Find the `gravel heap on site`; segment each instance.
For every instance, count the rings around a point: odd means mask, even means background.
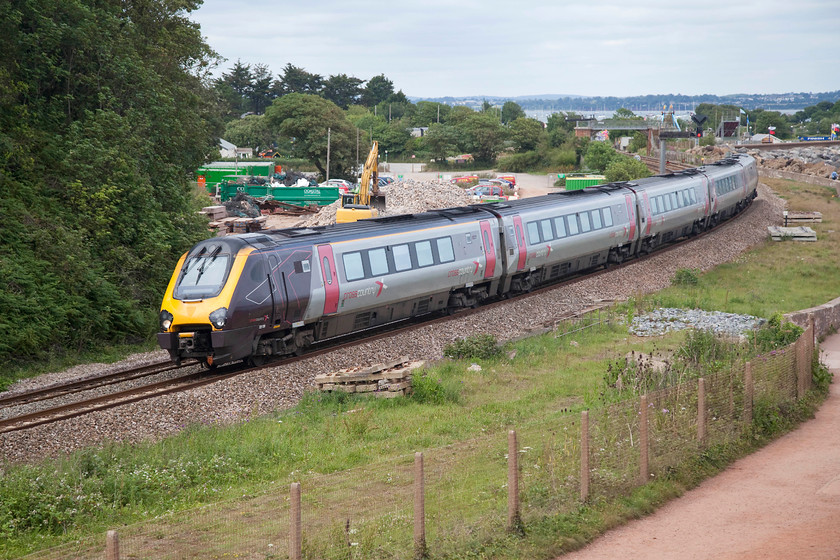
[[[730,155],[733,151],[731,146],[724,144],[720,145],[697,146],[687,150],[687,153],[702,157],[705,163],[710,163],[724,158]]]
[[[620,300],[665,288],[678,269],[708,269],[722,263],[737,260],[743,251],[767,238],[766,226],[780,223],[784,201],[777,198],[764,186],[760,186],[758,198],[743,216],[727,223],[714,232],[676,249],[601,275],[589,278],[462,317],[457,316],[416,330],[304,360],[243,375],[182,393],[168,395],[17,432],[0,434],[0,456],[14,462],[55,455],[110,441],[132,441],[155,440],[178,432],[190,424],[224,424],[295,405],[305,391],[312,390],[314,376],[347,367],[370,365],[401,357],[429,360],[440,359],[446,344],[472,334],[488,333],[503,341],[520,337],[569,315],[601,304],[605,301]]]
[[[738,336],[755,329],[762,325],[767,320],[747,315],[742,315],[717,311],[711,312],[694,309],[689,310],[670,308],[660,308],[642,316],[635,316],[629,328],[630,333],[639,336],[658,336],[667,332],[691,329],[710,331],[717,335],[728,336]]]
[[[460,187],[444,181],[419,181],[409,179],[395,182],[380,188],[380,192],[386,196],[386,209],[382,216],[417,213],[439,208],[446,208],[466,205],[472,202],[470,196]],[[324,207],[316,214],[300,222],[300,227],[310,227],[334,224],[337,210],[340,206],[340,200]]]
[[[840,171],[840,147],[836,146],[828,147],[796,147],[784,149],[760,151],[748,151],[756,160],[758,165],[772,169],[805,174],[819,177],[828,178],[833,171]]]

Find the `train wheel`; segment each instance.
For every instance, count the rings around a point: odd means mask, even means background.
[[[246,363],[251,367],[259,367],[265,364],[267,360],[266,361],[266,356],[262,355],[253,355],[246,359]]]

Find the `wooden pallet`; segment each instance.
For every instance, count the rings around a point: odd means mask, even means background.
[[[790,240],[794,241],[815,242],[817,239],[815,231],[808,227],[803,226],[793,227],[768,226],[768,230],[773,241],[781,241]]]
[[[205,207],[198,213],[207,216],[210,221],[215,222],[225,218],[227,214],[226,206],[221,205],[217,206],[211,206]]]
[[[367,367],[347,368],[327,374],[316,376],[314,381],[320,391],[341,391],[351,393],[374,393],[377,397],[390,398],[410,394],[411,390],[411,376],[413,371],[425,365],[424,361],[411,361],[406,358],[402,358],[394,361]]]
[[[267,220],[267,216],[261,216],[256,218],[242,218],[232,217],[226,218],[216,221],[210,222],[209,226],[211,230],[215,230],[221,234],[236,234],[254,232],[264,229]]]
[[[800,223],[822,223],[822,216],[821,212],[788,211],[785,217],[785,225],[786,227]]]

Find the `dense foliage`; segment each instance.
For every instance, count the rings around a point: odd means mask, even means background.
[[[115,341],[147,336],[155,327],[156,306],[178,256],[205,233],[195,214],[194,194],[188,184],[189,172],[203,162],[215,146],[214,107],[201,75],[216,56],[203,41],[198,26],[185,18],[201,1],[12,0],[0,4],[0,45],[4,54],[0,67],[0,197],[0,296],[0,360],[28,358],[42,353],[89,347],[101,341]]]

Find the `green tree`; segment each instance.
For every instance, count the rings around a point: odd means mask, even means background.
[[[642,120],[642,117],[637,116],[634,112],[628,109],[621,107],[614,112],[613,118],[619,119],[623,119]]]
[[[789,138],[792,136],[790,123],[785,116],[778,112],[774,111],[759,111],[755,119],[755,131],[758,133],[768,133],[769,127],[775,127],[775,135],[784,139]]]
[[[632,158],[619,156],[612,159],[607,165],[604,171],[605,178],[610,182],[617,181],[628,181],[650,176],[651,174],[649,170],[645,164]]]
[[[527,151],[534,150],[544,134],[542,123],[534,119],[520,117],[510,123],[509,128],[509,137],[518,151]]]
[[[370,79],[367,83],[362,92],[361,99],[361,104],[367,107],[372,107],[388,99],[394,92],[393,82],[385,77],[383,73]]]
[[[304,69],[287,63],[283,70],[275,87],[277,91],[278,96],[285,95],[292,93],[313,94],[319,94],[324,86],[324,78],[320,75],[308,72]]]
[[[639,131],[634,132],[632,140],[628,146],[628,150],[631,152],[638,152],[646,148],[648,142],[647,135]]]
[[[415,113],[413,119],[413,125],[417,127],[427,127],[434,123],[446,123],[449,114],[452,109],[449,105],[426,101],[419,101],[415,107]]]
[[[526,114],[520,105],[512,101],[508,101],[503,104],[501,111],[501,119],[503,124],[508,124],[513,122],[518,119],[526,118]]]
[[[494,161],[497,154],[503,149],[504,131],[496,116],[491,113],[471,113],[459,127],[461,128],[466,138],[465,149],[471,153],[476,160],[489,163]]]
[[[0,46],[5,54],[0,64],[0,188],[4,194],[0,199],[0,287],[0,360],[22,359],[46,352],[74,351],[103,342],[142,338],[156,330],[156,310],[176,260],[189,246],[206,235],[206,226],[196,215],[196,200],[187,178],[214,151],[221,124],[207,71],[216,58],[187,14],[199,4],[188,0],[165,2],[96,3],[82,0],[14,0],[0,4]]]
[[[604,171],[611,161],[615,158],[619,156],[615,150],[606,142],[591,142],[588,147],[585,154],[585,161],[588,168],[597,171]]]
[[[459,142],[458,131],[451,125],[432,123],[423,138],[423,142],[432,157],[438,161],[444,161],[449,155],[457,155],[454,153],[458,150]]]
[[[362,90],[361,85],[363,81],[357,78],[342,73],[337,75],[331,75],[324,83],[322,93],[323,97],[343,109],[347,109],[351,104],[357,104],[362,94]]]
[[[251,83],[246,91],[250,102],[250,110],[255,113],[262,114],[275,96],[272,89],[272,84],[273,78],[266,65],[256,64],[252,72]]]
[[[327,177],[327,154],[328,128],[330,139],[330,177],[339,177],[352,178],[355,163],[356,129],[346,117],[344,112],[332,102],[315,95],[292,93],[276,99],[266,111],[265,115],[269,128],[279,134],[294,140],[293,155],[307,160],[317,167],[322,176]]]
[[[250,147],[255,150],[265,148],[271,145],[275,139],[264,115],[248,115],[242,118],[232,120],[226,124],[223,138],[239,147]]]

